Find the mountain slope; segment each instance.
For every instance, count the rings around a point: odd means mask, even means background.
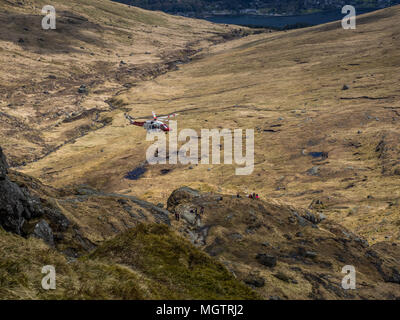
[[[328,219],[323,215],[310,211],[278,204],[270,201],[253,200],[229,195],[203,193],[187,188],[180,188],[172,193],[168,201],[168,211],[181,214],[181,222],[173,222],[173,226],[199,247],[228,267],[238,278],[252,287],[265,299],[269,299],[278,297],[282,299],[398,299],[400,295],[400,250],[396,243],[384,242],[371,246],[362,238]],[[351,265],[356,269],[356,290],[344,290],[342,286],[343,273],[341,268]],[[204,206],[204,215],[196,220],[191,210]]]
[[[104,190],[122,192],[138,196],[156,203],[165,201],[173,190],[185,184],[203,190],[222,190],[228,193],[257,191],[264,199],[272,198],[297,207],[308,207],[312,201],[320,200],[324,205],[322,210],[334,220],[365,236],[370,242],[399,239],[400,197],[398,190],[398,149],[395,142],[399,134],[398,126],[399,54],[399,28],[396,22],[400,14],[400,7],[396,6],[359,17],[357,30],[343,30],[339,22],[301,30],[256,35],[216,46],[197,55],[193,62],[155,80],[141,83],[115,98],[134,116],[147,118],[152,109],[161,114],[179,112],[178,129],[192,128],[198,132],[204,128],[247,128],[255,130],[255,169],[253,175],[242,177],[234,175],[235,166],[223,165],[174,166],[170,165],[149,166],[141,179],[137,181],[124,180],[126,173],[142,164],[150,142],[145,142],[145,133],[142,129],[127,126],[122,113],[115,113],[112,126],[98,131],[26,168],[26,172],[58,186],[68,184],[87,183]],[[52,166],[59,169],[48,171]]]
[[[70,299],[74,300],[85,299],[116,299],[120,300],[159,299],[165,300],[178,299],[254,299],[258,296],[249,288],[238,281],[222,266],[165,227],[158,225],[139,226],[105,243],[89,256],[84,256],[78,259],[69,259],[35,239],[24,239],[5,232],[0,227],[0,248],[4,254],[0,264],[0,299]],[[56,290],[44,291],[40,285],[44,276],[41,272],[42,266],[53,265],[57,275]],[[154,264],[128,264],[137,252],[141,252],[141,261],[157,263],[157,271]],[[171,256],[171,244],[173,244],[177,257]],[[130,259],[118,259],[120,253]],[[156,243],[157,249],[153,251]]]
[[[234,278],[226,268],[195,247],[188,241],[179,236],[170,228],[169,212],[153,205],[132,197],[127,198],[121,195],[108,195],[83,187],[77,189],[79,195],[74,197],[74,190],[58,190],[45,186],[30,177],[15,173],[8,173],[8,165],[0,148],[0,248],[2,255],[0,262],[0,299],[203,299],[254,299],[258,297],[251,289]],[[42,267],[52,265],[56,272],[56,290],[45,291],[41,286]]]
[[[0,214],[8,219],[17,219],[21,230],[13,230],[1,220],[6,229],[22,235],[0,232],[6,262],[1,268],[2,293],[5,298],[96,298],[96,291],[103,298],[166,298],[172,287],[166,280],[171,276],[178,281],[176,298],[252,298],[257,296],[239,281],[244,281],[264,298],[328,299],[399,298],[399,234],[398,151],[399,33],[398,20],[400,7],[394,7],[359,17],[357,30],[344,30],[336,23],[295,31],[256,34],[243,38],[249,31],[154,13],[107,2],[86,0],[82,7],[59,3],[60,33],[44,33],[37,25],[41,1],[1,2],[10,15],[0,14],[9,27],[2,34],[2,84],[0,137],[14,170],[6,169],[4,158],[0,154],[0,184],[12,182],[19,200],[7,195]],[[129,111],[133,117],[148,118],[153,109],[159,114],[179,113],[179,129],[255,128],[255,172],[249,176],[234,176],[234,165],[145,165],[146,151],[150,144],[143,129],[128,126],[123,114]],[[53,262],[58,264],[61,274],[60,291],[45,293],[40,290],[40,266]],[[357,292],[346,292],[341,287],[341,267],[353,263],[360,272]],[[191,191],[205,201],[176,196],[183,184],[213,194]],[[206,214],[199,225],[194,224],[190,207],[206,206]],[[34,32],[28,36],[11,41],[23,20],[36,22],[18,32]],[[231,198],[236,193],[258,192],[264,201]],[[143,166],[146,172],[136,180],[126,179],[127,173]],[[32,215],[20,192],[37,204],[39,210]],[[42,87],[40,80],[49,76],[51,81],[60,80],[56,87]],[[142,34],[144,39],[132,57],[129,40],[140,41]],[[50,54],[37,37],[53,39]],[[186,284],[178,274],[170,274],[171,269],[183,272],[191,281]],[[173,212],[180,212],[184,218],[179,222],[171,221]],[[158,276],[150,262],[157,261],[162,267]],[[234,280],[220,263],[228,267],[239,279]],[[196,263],[194,275],[190,273],[192,257]],[[97,280],[110,276],[110,283]],[[29,163],[22,168],[14,168],[25,161]],[[217,283],[215,290],[208,287],[211,282]],[[27,274],[30,265],[37,273]],[[136,251],[144,253],[134,260]],[[169,244],[176,243],[177,252]],[[121,278],[125,285],[117,287]]]
[[[153,78],[175,68],[176,63],[189,61],[191,55],[202,48],[232,37],[239,37],[245,35],[239,28],[203,23],[191,19],[169,16],[160,12],[156,13],[104,0],[68,1],[53,1],[57,16],[55,30],[43,30],[41,25],[44,15],[40,12],[47,2],[38,0],[12,0],[0,2],[0,22],[2,26],[0,33],[0,136],[2,140],[2,146],[7,153],[12,166],[22,165],[36,160],[88,133],[110,125],[110,112],[119,107],[113,104],[111,99],[116,93],[133,86],[139,81]]]

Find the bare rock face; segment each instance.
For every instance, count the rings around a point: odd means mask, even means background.
[[[202,195],[196,190],[192,189],[188,187],[183,187],[174,191],[171,195],[168,200],[167,206],[167,210],[171,212],[174,212],[174,207],[178,204],[184,201],[194,201],[192,200],[198,198]]]
[[[8,166],[5,155],[4,155],[2,150],[0,146],[0,181],[5,179],[8,172]]]
[[[185,187],[173,191],[168,201],[169,212],[179,213],[182,218],[177,224],[180,232],[197,246],[216,259],[229,265],[236,277],[257,290],[264,298],[273,297],[280,297],[284,299],[299,299],[294,289],[298,289],[299,283],[303,281],[308,283],[308,289],[302,292],[302,298],[317,299],[392,299],[399,298],[400,268],[400,252],[398,244],[387,241],[371,245],[359,235],[351,232],[322,214],[304,209],[264,201],[245,198],[238,198],[234,195],[205,193]],[[341,282],[343,278],[342,268],[347,265],[353,265],[357,271],[357,291],[349,291],[342,288]],[[204,207],[200,225],[191,223],[193,218],[189,210]]]
[[[23,226],[26,221],[41,216],[43,212],[38,201],[30,197],[27,191],[23,190],[16,184],[9,180],[7,175],[8,171],[8,165],[1,148],[0,149],[0,225],[7,231],[15,233],[19,235],[23,235]]]
[[[44,220],[41,220],[36,224],[34,229],[33,236],[43,239],[45,242],[51,246],[54,246],[54,239],[53,232],[51,228],[48,223]]]

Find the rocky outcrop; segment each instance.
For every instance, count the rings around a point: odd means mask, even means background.
[[[7,231],[15,233],[19,235],[23,235],[23,226],[25,221],[41,216],[44,212],[40,207],[40,203],[35,199],[30,197],[27,191],[22,189],[16,184],[9,180],[7,175],[8,171],[8,165],[5,156],[0,148],[0,225]]]
[[[168,211],[180,214],[181,218],[175,225],[181,233],[211,256],[229,266],[232,273],[255,290],[265,298],[278,296],[283,299],[389,299],[400,298],[400,270],[398,266],[400,262],[400,252],[397,243],[386,242],[370,245],[360,236],[331,221],[329,217],[321,213],[263,201],[239,198],[235,195],[225,195],[205,193],[184,187],[173,192],[168,201]],[[340,271],[347,265],[354,266],[357,273],[357,291],[343,290],[342,281],[344,274]],[[197,221],[193,220],[192,209],[204,207],[204,214]],[[301,297],[294,294],[302,282],[304,288]]]
[[[4,155],[1,146],[0,148],[0,181],[5,179],[8,172],[8,166],[5,155]]]
[[[9,167],[2,149],[0,147],[0,225],[4,230],[26,237],[32,236],[43,239],[49,246],[54,246],[54,234],[53,230],[59,232],[65,232],[70,224],[68,219],[58,210],[49,205],[45,206],[39,198],[31,195],[27,188],[16,183],[8,177],[8,169]]]
[[[400,134],[393,132],[388,132],[383,135],[381,139],[377,145],[375,150],[378,158],[380,162],[382,170],[382,174],[387,176],[394,175],[400,175],[400,147],[398,143],[400,136]]]
[[[192,189],[188,187],[183,187],[174,191],[169,198],[167,203],[167,207],[168,211],[173,212],[174,212],[175,206],[185,201],[192,201],[197,198],[199,198],[201,194],[196,190]]]

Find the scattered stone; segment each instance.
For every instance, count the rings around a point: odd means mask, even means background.
[[[243,236],[239,233],[234,233],[229,236],[231,239],[236,241],[244,239],[243,238]]]
[[[260,288],[265,286],[265,282],[264,278],[251,274],[243,281],[247,284],[251,286],[256,288]]]
[[[319,171],[319,166],[315,166],[313,167],[307,171],[307,174],[310,175],[314,176],[318,175]]]
[[[273,274],[273,276],[280,280],[285,282],[290,283],[291,281],[290,277],[289,277],[282,272],[278,272],[277,274]]]
[[[259,253],[258,255],[257,253],[256,259],[259,263],[267,267],[268,267],[272,268],[276,266],[277,262],[277,261],[276,257],[267,254]]]
[[[299,255],[304,257],[313,259],[317,257],[318,254],[316,252],[307,250],[303,247],[299,247],[298,250]]]
[[[81,85],[78,90],[78,93],[83,94],[88,92],[86,87],[85,85]]]
[[[350,87],[345,84],[342,88],[343,91],[350,89],[348,88]]]
[[[38,238],[40,238],[44,240],[48,245],[53,246],[54,246],[54,237],[53,232],[49,225],[45,220],[41,220],[40,222],[35,225],[34,230],[32,235]]]

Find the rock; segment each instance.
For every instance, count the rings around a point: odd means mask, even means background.
[[[85,85],[81,85],[78,90],[78,93],[83,94],[88,92],[86,87]]]
[[[5,179],[8,172],[8,167],[9,169],[8,163],[7,163],[5,155],[4,155],[2,150],[0,146],[0,181]]]
[[[198,198],[200,197],[200,193],[196,190],[192,189],[188,187],[183,187],[174,191],[169,198],[167,202],[167,210],[173,212],[174,212],[173,208],[177,205],[183,200],[188,201],[195,199],[193,198]]]
[[[298,250],[299,255],[304,257],[313,259],[317,257],[318,254],[316,252],[307,250],[303,247],[299,247]]]
[[[48,208],[44,209],[42,206],[40,199],[31,196],[28,191],[14,183],[7,177],[8,169],[8,165],[1,148],[0,149],[0,224],[6,231],[27,237],[30,228],[28,222],[33,219],[40,218],[45,214],[56,226],[60,226],[60,229],[67,229],[69,222],[62,213],[54,209],[54,211]],[[48,224],[42,221],[30,231],[35,235],[44,238],[46,242],[54,244],[52,233],[52,230],[50,234]],[[26,229],[24,226],[26,223]]]
[[[307,220],[302,217],[296,212],[292,212],[292,213],[297,220],[299,225],[302,227],[306,227],[307,226],[311,224],[307,221]]]
[[[319,166],[315,166],[313,167],[307,171],[307,174],[310,175],[314,176],[318,175],[319,171]]]
[[[38,238],[40,238],[44,240],[48,245],[53,246],[54,246],[54,237],[53,232],[49,225],[45,220],[41,220],[40,222],[35,225],[34,230],[32,235]]]
[[[259,288],[263,287],[265,286],[265,282],[264,278],[255,275],[249,274],[247,278],[244,279],[244,282],[250,286],[252,287]]]
[[[326,216],[322,213],[315,214],[310,212],[311,211],[306,211],[306,214],[302,217],[314,224],[318,224],[322,222],[322,221],[326,219]]]
[[[67,230],[70,225],[70,222],[60,210],[53,208],[47,208],[45,209],[44,210],[44,216],[49,220],[55,231],[63,232]]]
[[[209,255],[214,257],[219,255],[223,252],[225,251],[223,239],[217,237],[213,243],[214,244],[212,244],[205,248],[205,250]]]
[[[278,274],[273,274],[273,276],[280,280],[288,283],[292,282],[290,277],[289,277],[283,273],[281,272],[276,273]]]
[[[196,217],[195,213],[190,212],[189,210],[185,210],[182,214],[181,212],[181,217],[185,220],[190,224],[195,225],[196,221]]]
[[[381,270],[381,273],[383,277],[385,282],[400,284],[400,271],[398,268],[394,267],[384,270]]]
[[[267,254],[259,253],[258,255],[257,253],[256,259],[259,263],[267,267],[268,267],[272,268],[276,266],[277,262],[277,261],[276,257]]]
[[[43,212],[36,207],[37,201],[30,198],[28,193],[17,185],[9,180],[7,176],[8,170],[8,165],[1,148],[0,149],[0,224],[5,230],[21,235],[23,234],[22,228],[25,221],[35,217],[40,216]]]
[[[346,84],[342,87],[342,91],[343,89],[344,91],[349,89],[349,85],[348,87]]]
[[[243,236],[239,233],[231,233],[233,234],[229,235],[230,238],[235,241],[242,240],[243,238]]]
[[[315,258],[316,258],[318,254],[316,252],[312,251],[306,251],[305,253],[305,257],[314,259]]]

